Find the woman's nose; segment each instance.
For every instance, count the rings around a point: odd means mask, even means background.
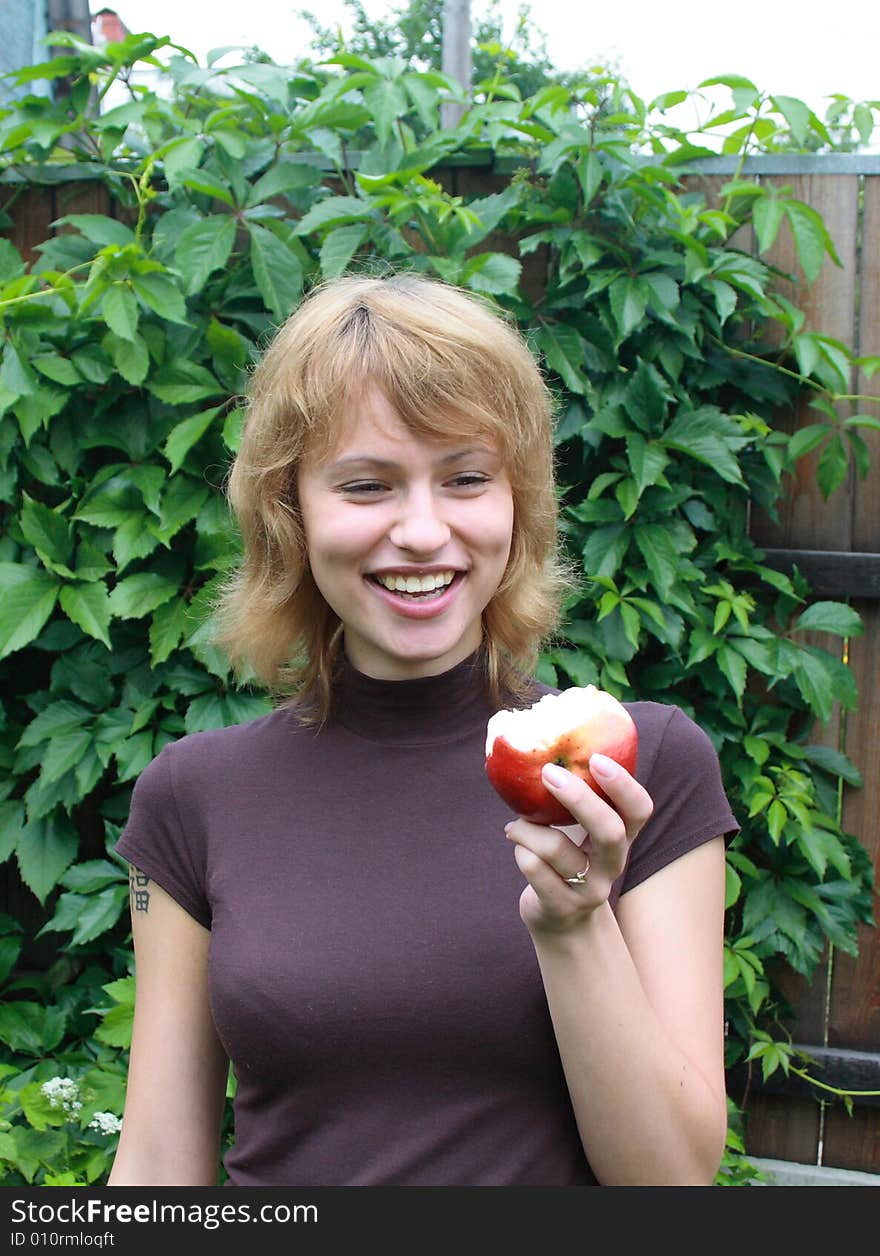
[[[450,529],[438,509],[438,504],[431,492],[420,492],[405,495],[399,513],[389,533],[389,538],[398,548],[420,553],[433,553],[443,547],[451,537]]]

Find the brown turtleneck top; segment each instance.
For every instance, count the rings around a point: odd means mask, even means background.
[[[375,681],[345,666],[335,717],[319,732],[302,724],[289,706],[243,725],[189,735],[167,746],[140,775],[117,852],[163,888],[210,933],[209,986],[216,1027],[237,1077],[234,1144],[224,1158],[230,1186],[423,1185],[581,1185],[594,1183],[572,1115],[532,942],[518,912],[524,882],[502,828],[511,816],[483,772],[486,725],[491,714],[475,656],[443,675],[400,682]],[[614,887],[611,902],[666,864],[709,838],[736,830],[711,741],[678,707],[638,702],[628,705],[640,731],[637,776],[655,799],[655,813],[632,847],[628,867]]]

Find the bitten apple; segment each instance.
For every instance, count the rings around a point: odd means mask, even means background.
[[[566,689],[558,694],[547,694],[529,708],[501,710],[488,720],[485,770],[494,789],[517,813],[534,822],[547,825],[570,825],[574,817],[548,792],[541,779],[542,767],[549,763],[557,763],[585,781],[600,797],[611,802],[590,773],[589,759],[596,752],[613,759],[631,773],[635,771],[638,743],[636,726],[628,711],[613,695],[590,685]]]

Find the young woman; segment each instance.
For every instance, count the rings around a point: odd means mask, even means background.
[[[558,558],[549,394],[522,338],[501,316],[461,290],[414,276],[340,279],[315,291],[280,331],[255,372],[242,443],[228,486],[244,540],[244,557],[220,604],[221,638],[235,663],[281,696],[274,713],[241,726],[187,736],[165,748],[139,778],[119,851],[132,865],[137,998],[126,1111],[110,1185],[215,1185],[228,1062],[236,1076],[235,1140],[224,1161],[232,1186],[711,1184],[720,1164],[726,1131],[722,996],[723,836],[737,829],[722,788],[717,758],[707,736],[675,706],[631,702],[640,748],[635,777],[600,755],[590,765],[614,806],[565,771],[546,769],[545,782],[579,822],[564,831],[512,816],[484,776],[486,722],[498,707],[532,702],[547,690],[528,675],[556,620],[567,573]]]

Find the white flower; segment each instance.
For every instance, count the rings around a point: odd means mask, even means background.
[[[106,1135],[116,1134],[121,1130],[122,1122],[116,1115],[110,1112],[96,1112],[89,1124],[89,1129],[95,1129]]]
[[[74,1115],[81,1110],[82,1104],[79,1098],[79,1089],[75,1080],[56,1076],[41,1085],[41,1091],[52,1109],[62,1109],[67,1115]]]

